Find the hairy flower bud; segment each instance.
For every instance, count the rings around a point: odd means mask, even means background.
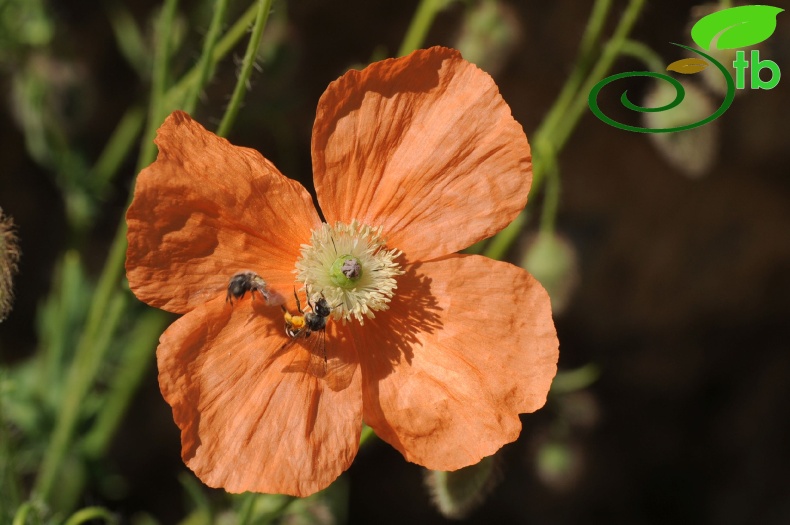
[[[479,463],[451,472],[439,471],[427,471],[426,476],[426,483],[431,493],[432,499],[437,508],[445,517],[457,519],[463,518],[480,505],[491,492],[500,479],[496,456],[490,456],[482,459]]]
[[[2,322],[10,311],[13,300],[13,278],[17,271],[17,266],[20,254],[17,244],[17,240],[12,219],[3,215],[2,208],[0,208],[0,322]]]
[[[703,126],[677,133],[650,133],[649,138],[667,162],[690,178],[697,178],[705,175],[710,169],[715,161],[718,148],[718,121],[713,121]],[[710,96],[694,84],[681,80],[686,94],[683,104],[666,111],[642,114],[646,127],[659,128],[681,126],[696,122],[714,113],[715,108]],[[675,89],[665,81],[655,84],[647,94],[644,107],[659,107],[675,96]]]
[[[554,233],[541,233],[531,239],[523,259],[521,266],[531,273],[544,287],[550,295],[553,313],[558,314],[563,312],[570,302],[571,297],[579,282],[578,259],[573,245],[566,239]]]

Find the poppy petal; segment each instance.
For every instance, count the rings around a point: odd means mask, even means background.
[[[283,334],[282,317],[278,309],[254,302],[250,308],[232,307],[217,298],[186,314],[169,327],[161,337],[157,353],[160,387],[165,400],[172,406],[175,423],[181,428],[182,456],[186,464],[209,486],[220,487],[234,493],[248,491],[306,496],[326,487],[350,466],[357,452],[361,427],[361,396],[360,373],[353,374],[342,389],[334,390],[323,379],[309,374],[304,346],[298,345],[282,348],[289,339]],[[357,363],[353,345],[343,345],[332,358]]]
[[[456,255],[412,266],[399,280],[399,291],[390,308],[353,333],[360,355],[363,377],[364,419],[380,437],[402,452],[406,459],[434,470],[454,470],[476,463],[518,437],[521,427],[518,413],[534,412],[543,405],[556,370],[558,342],[551,314],[549,297],[539,283],[527,272],[510,264],[481,257]],[[398,333],[397,339],[389,335],[393,330]]]
[[[311,229],[321,223],[310,196],[298,182],[286,178],[267,160],[254,150],[235,146],[206,130],[185,113],[177,111],[170,115],[158,131],[156,142],[159,148],[158,159],[138,175],[133,201],[127,213],[128,243],[126,270],[131,289],[139,299],[153,306],[177,313],[185,313],[215,296],[225,294],[230,278],[239,271],[255,271],[282,295],[289,296],[294,282],[292,271],[302,243],[308,242]]]
[[[318,201],[328,222],[357,220],[375,227],[382,226],[388,245],[402,250],[412,260],[427,260],[459,251],[503,229],[525,207],[532,177],[530,146],[520,124],[516,122],[491,77],[450,49],[436,47],[417,51],[405,57],[377,62],[360,71],[350,71],[329,86],[319,101],[312,142],[313,168]]]

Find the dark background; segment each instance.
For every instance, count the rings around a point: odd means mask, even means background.
[[[560,369],[596,364],[602,375],[588,390],[563,397],[553,396],[538,414],[525,416],[521,440],[503,448],[502,483],[467,523],[781,524],[790,522],[790,417],[790,236],[790,83],[784,78],[774,90],[743,92],[716,123],[720,133],[717,159],[706,176],[693,181],[667,163],[645,135],[612,129],[587,112],[560,156],[562,190],[558,227],[578,251],[580,282],[568,309],[556,318],[561,346]],[[287,175],[310,185],[310,134],[316,103],[325,86],[353,64],[368,62],[376,49],[395,54],[417,2],[306,1],[275,5],[288,14],[279,52],[255,74],[245,107],[230,138],[234,143],[257,148]],[[0,328],[0,348],[6,363],[18,362],[35,352],[35,306],[48,292],[56,256],[68,246],[63,231],[63,206],[53,179],[25,154],[23,138],[12,121],[7,96],[0,111],[1,149],[0,206],[16,220],[23,253],[15,311]],[[541,122],[571,69],[591,3],[565,0],[554,2],[508,2],[522,37],[494,79],[529,137]],[[151,369],[120,432],[108,463],[128,481],[128,494],[120,501],[101,501],[127,517],[143,510],[170,524],[184,513],[178,433]],[[57,0],[50,4],[59,28],[57,54],[79,62],[87,73],[83,117],[74,140],[90,159],[95,157],[127,106],[146,97],[147,89],[117,52],[104,9],[94,2]],[[348,474],[350,523],[442,523],[423,487],[421,470],[380,441],[363,450]],[[682,57],[669,42],[685,42],[691,2],[650,2],[632,34],[670,62]],[[88,266],[98,273],[127,198],[135,164],[130,160],[107,198],[90,239]],[[195,116],[209,128],[215,127],[235,78],[233,61],[225,61]],[[558,440],[573,453],[573,469],[549,480],[536,469],[536,451],[548,440]],[[790,15],[782,13],[776,31],[761,54],[790,72]],[[465,7],[457,4],[440,16],[425,45],[452,45]],[[195,41],[181,63],[193,61],[205,26],[189,27],[187,38]],[[156,2],[133,2],[132,11],[143,25]],[[611,73],[643,69],[634,59],[617,60]],[[558,431],[574,408],[585,414]],[[3,78],[2,93],[8,93],[10,78]],[[626,2],[615,2],[617,14]]]

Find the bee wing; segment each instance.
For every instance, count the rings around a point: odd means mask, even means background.
[[[301,334],[284,345],[278,353],[288,350],[293,351],[301,351],[302,355],[298,356],[283,372],[296,372],[307,373],[325,382],[332,391],[340,391],[346,389],[351,383],[356,367],[355,363],[348,362],[338,358],[336,349],[340,341],[334,341],[323,331],[314,332],[309,338]]]

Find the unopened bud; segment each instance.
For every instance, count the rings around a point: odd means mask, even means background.
[[[426,484],[430,491],[434,503],[441,514],[448,518],[459,519],[463,518],[480,505],[491,492],[498,482],[500,477],[495,456],[483,458],[479,463],[451,472],[439,471],[426,471]]]
[[[460,32],[454,46],[461,52],[465,59],[477,65],[491,75],[495,75],[501,70],[516,47],[520,38],[521,30],[516,13],[508,6],[496,0],[486,0],[481,2],[474,3],[465,13]]]
[[[531,239],[521,266],[531,273],[543,286],[550,296],[553,313],[558,314],[565,310],[579,281],[578,262],[575,250],[569,241],[554,233],[542,232]]]
[[[650,133],[649,136],[655,146],[667,162],[691,178],[698,178],[706,174],[713,165],[718,147],[718,120],[713,121],[692,129],[674,133]],[[646,126],[652,128],[665,128],[683,126],[702,120],[714,113],[716,108],[708,95],[695,85],[681,80],[685,93],[685,98],[680,105],[665,111],[644,113],[643,118]],[[657,82],[647,94],[643,107],[659,107],[672,100],[676,93],[674,87],[666,82]]]
[[[569,490],[578,480],[583,468],[583,459],[580,451],[568,443],[561,441],[549,441],[540,445],[537,451],[536,464],[537,476],[544,484],[556,490]]]

